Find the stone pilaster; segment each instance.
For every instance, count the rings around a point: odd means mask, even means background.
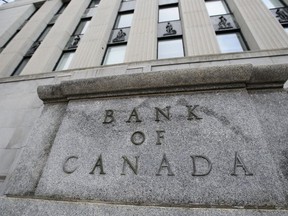
[[[32,57],[24,69],[21,74],[29,74],[49,72],[52,71],[57,62],[61,55],[64,48],[70,37],[73,33],[90,1],[91,0],[71,0],[67,7],[64,11],[60,16],[55,24],[42,43]]]
[[[142,61],[151,60],[156,59],[157,51],[157,35],[158,5],[158,1],[152,0],[137,0],[137,2],[130,32],[128,42],[125,59],[125,62]]]
[[[13,35],[17,30],[25,21],[25,20],[29,18],[35,10],[35,8],[33,4],[23,6],[9,9],[5,10],[0,10],[0,47],[2,47]]]
[[[264,50],[269,49],[288,48],[288,39],[287,35],[278,21],[266,7],[261,0],[226,0],[232,12],[236,18],[241,28],[241,30],[251,50]]]
[[[61,0],[54,0],[50,1],[46,1],[41,7],[33,16],[29,21],[15,37],[8,45],[3,51],[0,56],[1,61],[0,62],[0,77],[6,77],[11,75],[14,70],[21,61],[23,57],[32,45],[34,41],[38,38],[49,22],[53,16],[61,6]],[[40,63],[38,59],[38,61],[33,69],[36,69],[36,65]],[[44,62],[44,58],[40,60]]]
[[[215,54],[220,52],[213,27],[205,5],[205,1],[201,0],[180,0],[179,3],[182,22],[183,28],[183,35],[185,47],[186,56],[190,56],[210,54]]]
[[[117,0],[105,0],[100,2],[95,15],[94,15],[84,36],[82,39],[76,52],[74,58],[69,68],[78,68],[98,66],[101,64],[107,45],[117,14],[121,1]]]

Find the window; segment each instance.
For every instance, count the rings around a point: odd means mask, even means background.
[[[88,8],[98,7],[97,6],[99,5],[100,1],[101,0],[92,0],[89,5]]]
[[[175,20],[179,20],[180,19],[178,7],[176,6],[171,7],[159,8],[159,22],[163,22]]]
[[[262,0],[262,1],[270,11],[283,27],[287,33],[288,19],[288,9],[287,5],[284,4],[283,1],[279,0]]]
[[[283,29],[287,32],[285,33],[288,33],[288,26]]]
[[[123,45],[111,46],[107,48],[106,54],[104,60],[103,65],[107,65],[112,64],[122,63],[124,62],[126,47],[128,45],[124,44]]]
[[[279,0],[262,0],[262,1],[266,6],[269,10],[270,9],[281,7],[284,7],[284,4]]]
[[[65,70],[68,69],[69,66],[72,60],[75,53],[75,51],[72,51],[68,52],[64,52],[60,58],[60,59],[56,67],[55,71]]]
[[[68,3],[64,3],[58,11],[53,17],[50,21],[49,23],[41,34],[38,38],[32,45],[28,51],[26,53],[23,59],[11,75],[12,76],[19,75],[27,64],[40,45],[54,25],[55,21],[59,16],[65,9],[67,7]]]
[[[245,49],[245,45],[239,32],[236,33],[229,33],[219,34],[217,35],[217,39],[220,49],[222,53],[239,52],[243,52]]]
[[[13,0],[0,0],[0,5],[11,2],[15,1]]]
[[[91,20],[89,19],[82,19],[78,25],[75,31],[66,45],[63,53],[55,67],[54,71],[64,70],[68,69],[71,62],[82,37],[87,29],[89,25]]]
[[[15,76],[20,74],[30,59],[32,57],[27,57],[23,58],[23,59],[14,71],[11,76]]]
[[[115,29],[120,28],[126,28],[131,26],[132,21],[133,17],[133,13],[127,13],[125,14],[119,14],[116,21],[115,28],[113,29],[117,28]]]
[[[209,0],[211,1],[206,1],[205,3],[209,16],[221,15],[222,14],[227,14],[229,13],[228,9],[225,4],[222,0]]]
[[[206,0],[205,3],[207,11],[209,15],[215,31],[217,40],[221,53],[242,52],[248,49],[242,37],[241,32],[239,26],[236,21],[234,16],[230,13],[229,9],[224,0]]]
[[[181,38],[177,38],[175,39],[167,39],[159,40],[158,43],[158,59],[172,58],[177,57],[184,57],[183,42]]]
[[[89,19],[84,19],[82,20],[81,20],[77,28],[76,29],[76,30],[73,35],[83,35],[86,31],[89,25],[91,20]]]

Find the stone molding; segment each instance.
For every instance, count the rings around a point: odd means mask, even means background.
[[[288,77],[288,66],[283,64],[266,66],[254,66],[250,64],[242,65],[200,68],[183,69],[154,72],[143,74],[135,74],[115,76],[76,80],[64,81],[59,84],[42,86],[38,87],[38,94],[41,100],[45,102],[66,101],[74,99],[97,97],[105,97],[150,94],[190,91],[205,90],[230,89],[240,88],[255,89],[282,88]]]

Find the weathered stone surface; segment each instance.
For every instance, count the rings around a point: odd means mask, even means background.
[[[72,215],[91,216],[99,215],[104,216],[118,215],[117,216],[151,215],[168,216],[191,216],[189,215],[198,216],[268,216],[286,216],[288,212],[287,210],[260,210],[232,209],[201,208],[192,208],[170,207],[144,206],[118,205],[92,203],[70,202],[39,200],[4,198],[0,198],[0,209],[1,215],[18,216],[49,216],[53,215],[70,216]]]
[[[8,176],[7,185],[5,193],[11,195],[30,195],[34,193],[36,187],[45,165],[52,145],[62,119],[64,113],[66,108],[66,104],[50,104],[45,106],[42,112],[41,116],[37,121],[34,126],[27,141],[27,146],[22,154],[17,166],[12,174]]]
[[[191,93],[159,96],[81,100],[70,101],[65,115],[51,150],[48,161],[36,190],[36,196],[57,198],[88,199],[125,203],[205,205],[258,206],[284,206],[286,193],[277,175],[278,171],[264,138],[254,105],[245,90],[234,90],[232,91],[220,91]],[[139,131],[146,135],[143,144],[140,136],[136,136],[133,144],[131,140],[132,133]],[[162,109],[165,115],[170,105],[170,120],[158,112],[158,122],[155,107]],[[197,156],[202,156],[210,160],[213,167],[208,175],[210,168],[206,159]],[[134,170],[124,160],[123,156],[128,158]],[[192,114],[188,115],[187,106],[191,106]],[[112,123],[111,111],[106,110],[113,110],[114,121]],[[245,168],[240,166],[240,160],[245,164]],[[136,168],[136,156],[138,160],[138,168]],[[239,166],[235,168],[235,158]],[[169,160],[170,170],[167,168]],[[236,159],[235,152],[239,153]]]
[[[288,136],[288,92],[284,90],[277,90],[271,91],[264,90],[260,91],[253,91],[249,92],[254,103],[256,108],[265,138],[268,142],[268,146],[275,161],[276,161],[278,173],[279,177],[285,186],[285,194],[287,201],[288,199]]]
[[[266,66],[253,66],[250,64],[241,64],[243,65],[223,66],[216,66],[201,68],[191,68],[143,73],[113,76],[100,77],[96,78],[65,81],[58,85],[39,86],[38,91],[39,97],[46,102],[57,101],[93,97],[124,96],[133,95],[177,92],[201,90],[233,89],[246,86],[251,89],[258,88],[269,88],[274,87],[282,88],[288,77],[288,66],[283,64]]]

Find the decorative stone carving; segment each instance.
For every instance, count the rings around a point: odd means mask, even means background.
[[[117,32],[117,36],[113,39],[113,42],[121,42],[125,41],[125,39],[126,33],[122,31],[124,30],[120,29],[118,33]]]
[[[77,47],[79,42],[81,38],[80,39],[80,35],[76,35],[73,39],[73,41],[71,43],[71,47]]]
[[[220,16],[219,19],[220,20],[218,24],[219,29],[221,30],[222,29],[229,29],[233,28],[233,27],[230,22],[227,22],[227,20],[224,16]]]
[[[177,34],[177,31],[173,29],[173,27],[171,23],[169,21],[166,26],[166,32],[168,32],[164,34],[164,36],[168,35],[172,35]]]
[[[287,8],[278,8],[275,13],[276,13],[276,17],[277,17],[280,23],[284,23],[288,22],[288,12]]]

